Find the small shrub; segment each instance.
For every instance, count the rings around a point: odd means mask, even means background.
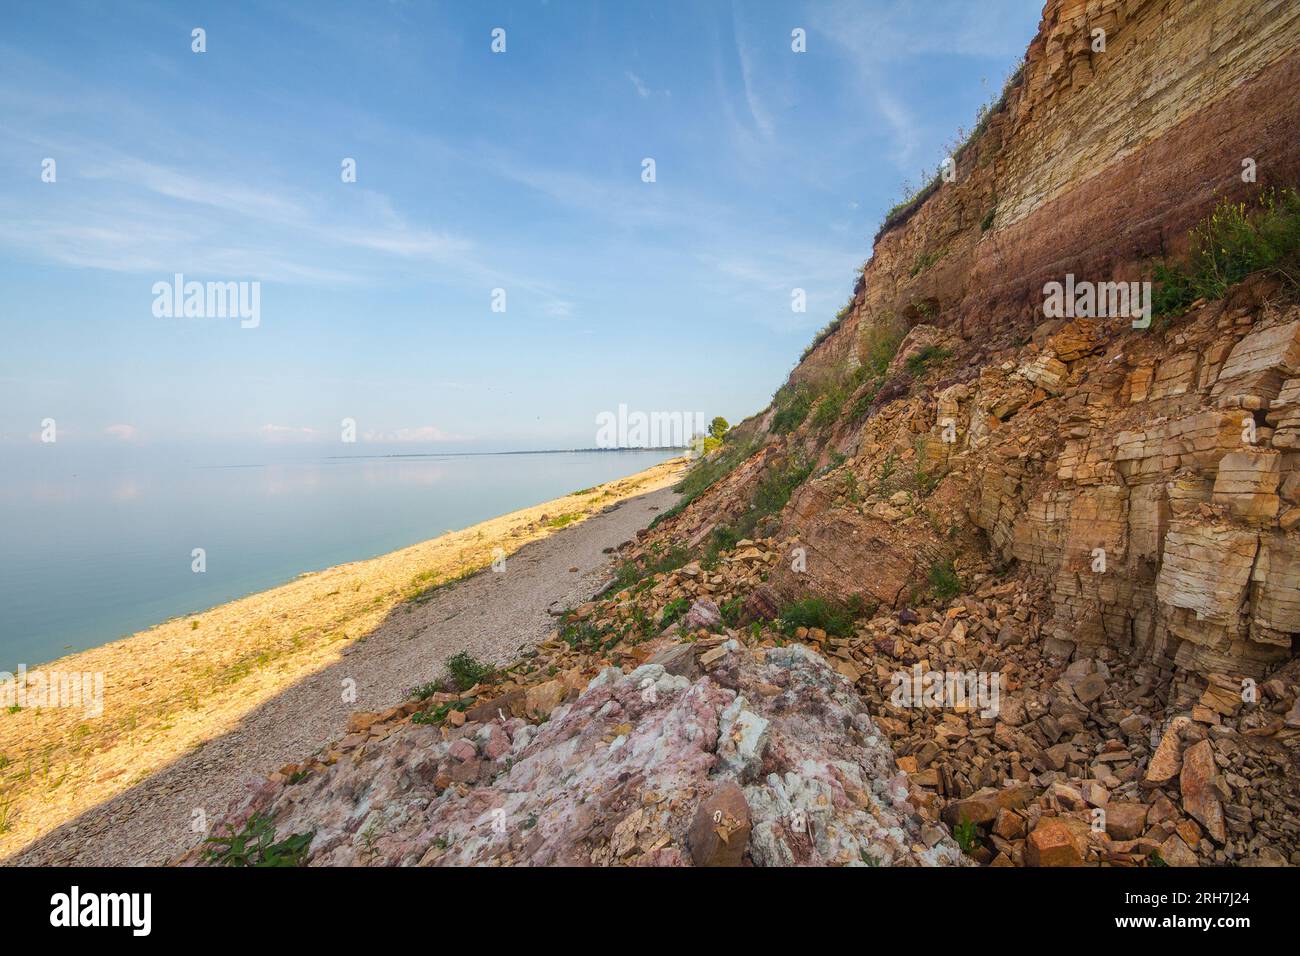
[[[915,277],[928,269],[936,263],[944,254],[944,250],[940,249],[921,253],[916,258],[910,272],[911,277]]]
[[[237,867],[295,867],[303,865],[316,831],[292,835],[281,841],[275,842],[276,830],[269,817],[255,813],[238,833],[229,825],[227,835],[210,837],[203,841],[211,846],[204,852],[205,861],[216,865]]]
[[[685,547],[675,544],[665,551],[660,543],[656,543],[651,552],[644,560],[644,566],[634,561],[624,561],[615,572],[616,590],[621,590],[643,583],[648,583],[648,579],[659,573],[669,573],[685,565],[690,559],[690,555]]]
[[[794,491],[811,473],[812,465],[793,456],[783,464],[770,470],[757,485],[753,507],[760,516],[774,515],[780,512],[788,502]]]
[[[876,487],[876,493],[881,497],[885,497],[893,491],[893,477],[897,460],[894,451],[889,451],[881,462],[880,467],[875,479]]]
[[[634,561],[629,560],[621,563],[615,573],[615,590],[620,591],[632,586],[640,581],[644,575],[643,569]]]
[[[780,614],[778,620],[783,631],[788,635],[792,635],[798,627],[819,628],[834,636],[847,637],[852,633],[853,619],[849,611],[822,598],[811,597],[790,604]]]
[[[445,666],[452,681],[459,690],[467,690],[476,684],[488,681],[495,674],[495,668],[491,665],[480,662],[466,651],[462,651],[446,659]]]
[[[669,627],[687,613],[691,605],[690,599],[683,597],[672,600],[664,606],[660,619],[661,630]]]
[[[452,710],[465,711],[473,703],[472,699],[447,701],[429,709],[417,712],[411,716],[412,723],[434,725],[441,724]]]
[[[407,693],[408,698],[415,698],[424,701],[436,693],[445,692],[447,688],[447,683],[444,679],[440,679],[416,686],[410,689]]]
[[[937,315],[938,311],[937,301],[931,299],[917,299],[912,302],[910,307],[906,310],[906,314],[920,320],[929,321]]]
[[[842,386],[834,385],[822,397],[816,407],[812,422],[815,429],[822,430],[834,424],[838,419],[845,400],[847,396]]]
[[[920,498],[928,497],[934,490],[942,476],[939,472],[930,472],[927,468],[927,462],[924,443],[919,441],[915,444],[915,454],[912,478],[912,489]]]
[[[588,621],[576,621],[565,624],[560,630],[560,638],[576,650],[591,652],[604,649],[607,644],[617,643],[618,638],[615,634],[612,639],[609,631]]]
[[[876,377],[884,376],[900,345],[905,333],[898,327],[895,319],[893,324],[881,327],[873,327],[867,337],[865,365]]]
[[[977,825],[972,821],[968,820],[957,824],[953,830],[954,838],[964,853],[970,854],[978,847],[978,832]]]
[[[631,610],[630,614],[631,620],[630,622],[632,629],[642,636],[648,636],[651,632],[652,628],[647,614],[644,609],[639,606],[634,606]]]
[[[1263,189],[1254,204],[1222,202],[1190,232],[1190,250],[1185,262],[1173,264],[1161,263],[1154,268],[1153,315],[1179,314],[1198,298],[1221,299],[1229,287],[1255,273],[1271,272],[1283,278],[1292,289],[1300,288],[1300,195],[1294,187],[1278,191]]]
[[[842,491],[846,498],[853,504],[857,504],[861,498],[861,494],[857,475],[852,469],[848,469],[844,473],[841,479]]]
[[[1153,316],[1169,316],[1181,314],[1197,297],[1194,291],[1191,278],[1178,267],[1160,263],[1155,266],[1153,278],[1153,287],[1151,300]]]
[[[815,477],[819,478],[834,471],[842,465],[847,460],[847,456],[837,449],[831,452],[827,464],[818,470]]]
[[[562,514],[547,520],[546,527],[554,529],[562,528],[575,521],[584,517],[583,512],[571,512]]]
[[[995,205],[988,210],[981,220],[980,225],[981,233],[987,232],[993,225],[997,211],[997,206]]]
[[[961,593],[961,582],[950,560],[934,564],[930,569],[928,577],[931,593],[940,600],[949,600]]]
[[[649,575],[661,573],[670,573],[685,565],[690,559],[689,553],[685,547],[675,543],[665,551],[655,551],[647,566],[647,571]]]
[[[717,525],[713,530],[710,535],[708,544],[701,559],[701,566],[707,570],[713,569],[718,563],[723,552],[731,550],[740,539],[739,534],[729,526],[723,525]]]
[[[856,422],[867,416],[878,393],[880,384],[877,380],[871,387],[864,390],[854,402],[847,414],[847,421]]]
[[[909,357],[905,364],[906,371],[914,378],[920,377],[931,362],[942,361],[952,354],[946,349],[932,345],[927,345]]]
[[[812,405],[812,396],[809,389],[802,384],[793,389],[790,397],[783,403],[779,403],[777,411],[772,420],[771,430],[777,434],[785,434],[793,431],[799,427],[807,417]]]
[[[727,525],[719,525],[714,528],[711,535],[711,546],[715,547],[719,552],[731,550],[741,539],[739,534]]]
[[[855,593],[844,602],[844,606],[854,618],[873,617],[879,608],[880,602],[868,597],[865,593]]]
[[[720,605],[721,616],[724,624],[728,627],[734,628],[738,625],[743,603],[743,598],[738,596]]]

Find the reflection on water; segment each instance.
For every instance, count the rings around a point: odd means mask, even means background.
[[[328,459],[225,466],[189,465],[165,459],[80,463],[5,464],[0,483],[0,671],[47,661],[70,651],[95,646],[177,615],[197,611],[286,581],[304,572],[377,555],[508,512],[639,471],[671,456],[669,452],[569,453]],[[195,574],[190,568],[193,548],[206,549],[207,573]]]

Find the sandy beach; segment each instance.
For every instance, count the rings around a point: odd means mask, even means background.
[[[671,489],[684,464],[677,458],[635,475],[518,511],[378,557],[304,575],[291,582],[45,665],[45,671],[103,674],[103,713],[94,717],[80,707],[28,708],[0,713],[0,858],[7,864],[133,865],[165,862],[203,838],[199,822],[219,815],[245,784],[310,753],[342,733],[349,712],[376,710],[401,702],[409,688],[440,676],[444,659],[462,649],[485,661],[504,663],[549,632],[548,607],[583,601],[610,571],[610,550],[631,537],[676,499]],[[494,557],[505,554],[504,574],[489,570]]]

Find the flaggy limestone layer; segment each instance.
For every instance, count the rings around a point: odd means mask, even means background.
[[[963,547],[1019,563],[1050,580],[1053,611],[1045,632],[1063,650],[1112,646],[1164,668],[1260,676],[1287,659],[1297,631],[1297,450],[1300,446],[1297,315],[1269,305],[1277,291],[1262,286],[1195,310],[1173,328],[1131,329],[1125,319],[1046,321],[1042,285],[1067,275],[1100,282],[1150,275],[1152,257],[1183,249],[1187,232],[1219,199],[1249,196],[1266,184],[1300,183],[1300,6],[1281,2],[1105,0],[1087,3],[1051,0],[1003,106],[957,158],[957,174],[878,239],[845,319],[792,372],[791,384],[846,376],[891,329],[907,334],[866,417],[842,415],[827,444],[807,423],[791,437],[770,434],[774,407],[742,426],[762,451],[698,501],[667,535],[697,542],[744,511],[769,462],[802,453],[831,474],[800,487],[782,517],[781,533],[796,535],[811,557],[807,576],[777,574],[754,610],[771,610],[809,587],[839,599],[857,595],[893,607],[907,602],[935,562]],[[896,471],[921,466],[940,481],[927,510],[943,517],[919,524],[869,486],[899,482],[881,477],[885,458]],[[907,360],[926,346],[945,347],[953,356],[920,384],[907,371]],[[1255,161],[1256,183],[1241,181],[1244,158]],[[1106,51],[1091,48],[1094,29],[1106,30]],[[859,507],[845,507],[845,482],[852,482]],[[954,426],[956,441],[944,442],[942,420]],[[1091,570],[1103,550],[1107,572]]]
[[[1283,0],[1094,0],[1088,3],[1048,0],[1040,27],[1001,109],[990,116],[981,134],[956,156],[956,181],[944,184],[876,243],[844,322],[801,363],[791,378],[806,381],[846,363],[853,365],[877,328],[921,321],[959,331],[971,350],[985,355],[1027,333],[1041,319],[1042,286],[1068,272],[1097,281],[1149,273],[1149,259],[1183,251],[1188,231],[1221,199],[1243,199],[1262,186],[1300,183],[1300,58],[1300,6]],[[1106,30],[1106,51],[1092,51],[1092,32]],[[1255,162],[1255,183],[1242,182],[1243,159]]]
[[[1140,331],[1092,320],[1053,324],[1008,360],[968,372],[966,380],[889,403],[866,422],[840,422],[822,453],[823,470],[797,489],[781,518],[782,530],[806,552],[806,568],[778,564],[750,607],[767,615],[807,592],[901,608],[927,588],[927,572],[943,559],[966,553],[1011,562],[1048,582],[1051,607],[1042,634],[1059,653],[1090,656],[1103,644],[1161,669],[1260,678],[1290,658],[1300,622],[1300,455],[1293,447],[1300,432],[1300,308],[1261,306],[1244,287],[1234,301],[1200,305],[1169,330]],[[664,535],[700,540],[738,509],[721,498],[753,495],[739,470],[692,505]],[[758,461],[778,458],[812,438],[808,424]],[[919,468],[937,487],[926,495],[906,483]]]

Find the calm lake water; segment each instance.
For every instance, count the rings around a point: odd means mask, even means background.
[[[70,652],[97,646],[176,616],[194,612],[289,581],[301,573],[374,556],[644,469],[677,453],[654,451],[338,458],[220,466],[182,463],[157,454],[147,463],[135,458],[85,466],[55,455],[28,455],[0,471],[0,671],[46,662]],[[191,551],[206,549],[206,573],[191,572]]]

